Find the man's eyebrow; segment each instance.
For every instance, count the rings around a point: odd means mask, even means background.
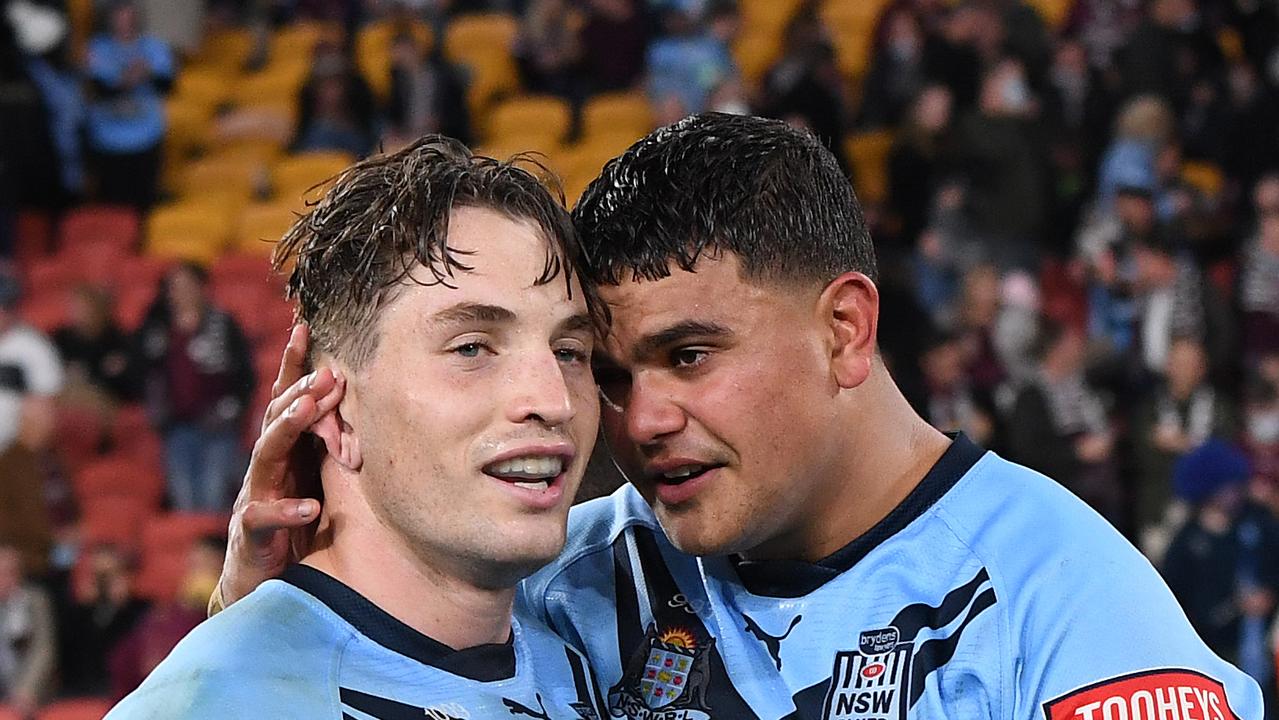
[[[668,347],[693,338],[724,338],[734,334],[728,327],[714,322],[689,320],[680,322],[642,337],[637,341],[632,352],[634,358],[643,358],[648,357]]]
[[[473,322],[494,323],[506,323],[516,320],[516,315],[513,311],[500,306],[469,302],[462,302],[439,311],[431,315],[428,319],[430,323],[438,325]]]
[[[595,325],[591,317],[588,313],[577,313],[563,320],[558,326],[557,331],[563,333],[571,333],[583,331],[594,333],[595,329]]]

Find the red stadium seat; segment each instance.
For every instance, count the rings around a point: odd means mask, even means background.
[[[228,516],[216,514],[169,513],[155,516],[146,522],[143,532],[142,548],[144,553],[141,573],[138,580],[139,594],[154,600],[163,601],[171,600],[176,593],[187,563],[187,557],[193,544],[203,537],[209,535],[226,536]]]
[[[111,706],[105,698],[80,698],[57,701],[36,712],[35,720],[101,720],[109,710]]]
[[[231,282],[255,282],[270,286],[273,292],[282,297],[282,280],[272,272],[269,257],[260,254],[230,253],[221,257],[210,269],[210,280],[214,286]]]
[[[25,274],[26,286],[30,292],[43,292],[64,291],[72,286],[76,280],[76,268],[66,266],[59,258],[46,256],[34,260],[27,264]]]
[[[36,328],[48,333],[67,323],[69,304],[65,289],[55,289],[51,291],[37,291],[25,298],[19,309],[19,313],[24,321]]]
[[[140,221],[136,212],[130,208],[111,206],[87,206],[68,212],[63,219],[58,234],[58,247],[61,252],[74,247],[103,244],[118,248],[124,255],[135,251],[140,229]]]
[[[17,711],[10,707],[0,705],[0,720],[25,720]]]
[[[52,252],[52,225],[49,215],[43,211],[30,210],[18,212],[14,226],[15,240],[15,259],[21,264],[25,264],[33,260],[47,255]]]
[[[76,496],[83,506],[95,498],[112,497],[123,497],[137,499],[157,508],[163,495],[165,485],[163,470],[145,459],[124,455],[114,454],[86,465],[74,475],[73,485]]]
[[[137,330],[155,299],[157,294],[157,287],[154,283],[145,285],[127,285],[121,289],[116,299],[114,316],[117,323],[124,331],[131,332]]]
[[[97,411],[64,403],[59,403],[55,428],[59,456],[69,469],[74,472],[92,462],[99,456],[105,437],[105,430],[103,418]]]
[[[81,499],[81,530],[85,545],[90,547],[101,544],[113,544],[128,552],[136,552],[140,548],[142,529],[146,520],[156,513],[154,506],[141,498],[124,496],[108,496]]]

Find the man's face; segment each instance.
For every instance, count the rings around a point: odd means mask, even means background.
[[[612,327],[597,368],[605,436],[620,468],[654,509],[668,535],[679,549],[702,556],[759,550],[784,542],[820,502],[835,446],[832,400],[839,389],[831,376],[829,348],[822,340],[826,326],[815,309],[818,291],[782,289],[741,279],[735,255],[720,259],[702,258],[692,273],[677,269],[661,280],[634,282],[629,278],[600,290],[612,313]]]
[[[534,227],[485,209],[460,208],[451,217],[447,244],[474,270],[457,273],[449,282],[457,287],[409,285],[379,314],[379,343],[373,357],[351,376],[343,412],[359,442],[362,457],[361,488],[375,517],[424,559],[454,564],[452,570],[510,584],[555,557],[564,545],[567,513],[591,450],[598,422],[598,395],[588,366],[594,338],[580,287],[576,283],[570,300],[562,275],[546,285],[534,285],[545,264],[547,242]],[[418,277],[429,281],[429,272],[419,267]]]

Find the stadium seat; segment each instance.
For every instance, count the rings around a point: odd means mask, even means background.
[[[204,107],[211,113],[215,112],[229,101],[234,87],[239,75],[238,71],[214,65],[186,67],[175,78],[174,96],[175,100]]]
[[[355,59],[361,74],[378,97],[384,99],[389,96],[390,90],[391,49],[396,36],[403,32],[412,32],[419,50],[424,53],[429,52],[433,44],[433,36],[430,28],[425,22],[417,21],[408,25],[390,20],[373,21],[361,28],[356,37],[355,48]]]
[[[300,21],[291,23],[273,32],[270,43],[270,61],[274,62],[288,58],[310,58],[316,45],[323,39],[340,37],[343,29],[335,23],[310,22]]]
[[[197,198],[211,190],[241,196],[247,201],[255,196],[266,185],[267,166],[261,159],[250,154],[222,153],[192,162],[184,169],[181,192],[184,197]]]
[[[0,705],[0,720],[26,720],[23,716],[18,713],[17,710],[5,705]]]
[[[230,69],[238,69],[243,67],[254,47],[252,31],[246,28],[227,28],[207,34],[204,41],[195,58],[199,64],[208,64]]]
[[[855,3],[838,0],[825,0],[819,10],[819,14],[823,22],[833,35],[846,34],[857,34],[869,37],[873,35],[880,16],[891,0],[859,0]]]
[[[289,64],[276,67],[269,67],[260,72],[244,76],[237,82],[232,100],[238,106],[246,106],[277,101],[282,98],[288,98],[296,101],[299,92],[306,79],[307,65],[303,64],[297,65]]]
[[[500,53],[509,56],[513,53],[514,46],[519,33],[519,22],[514,16],[500,13],[479,13],[459,16],[450,22],[446,31],[443,50],[446,57],[453,62],[470,65],[472,60],[478,56]]]
[[[53,290],[41,290],[27,295],[23,300],[19,308],[19,314],[25,322],[45,333],[49,333],[68,322],[69,310],[66,291],[61,289]]]
[[[66,403],[58,403],[55,420],[55,435],[58,439],[57,446],[58,455],[68,470],[74,473],[96,461],[99,457],[106,434],[104,419],[99,411]]]
[[[14,240],[13,257],[19,267],[24,267],[31,262],[48,255],[53,251],[53,236],[52,221],[47,212],[40,211],[23,210],[18,212],[14,228]]]
[[[147,311],[155,300],[158,289],[158,283],[148,285],[125,285],[119,290],[116,300],[114,318],[122,330],[129,332],[137,330],[144,319]]]
[[[781,52],[781,43],[780,36],[773,32],[752,30],[743,33],[735,40],[732,49],[734,59],[746,81],[752,84],[760,83],[779,57]]]
[[[512,57],[504,52],[477,53],[461,63],[466,67],[470,74],[471,80],[466,92],[468,108],[474,118],[483,118],[489,106],[498,99],[518,92],[521,86],[518,70]]]
[[[853,168],[855,194],[864,202],[880,203],[886,199],[888,190],[888,175],[887,162],[894,140],[893,131],[870,131],[850,135],[846,138],[844,147],[847,157]]]
[[[863,77],[869,69],[874,38],[873,25],[863,28],[847,28],[831,34],[836,56],[836,66],[845,78],[855,79]]]
[[[283,278],[273,272],[269,256],[256,252],[233,252],[222,256],[210,269],[211,285],[230,284],[241,282],[253,282],[265,285],[276,296],[283,297]]]
[[[153,516],[145,522],[142,535],[142,566],[137,585],[140,596],[159,601],[171,600],[175,595],[187,564],[187,557],[193,544],[204,536],[215,535],[226,537],[228,516],[219,514],[165,513]]]
[[[56,701],[38,711],[35,715],[35,720],[102,720],[112,705],[104,698],[80,698],[78,699],[67,699]]]
[[[646,94],[633,92],[620,92],[597,95],[587,100],[582,109],[582,132],[587,137],[611,134],[631,134],[637,139],[652,130],[654,125],[652,110]]]
[[[125,253],[131,252],[136,248],[140,224],[136,211],[128,207],[86,205],[69,211],[64,216],[58,229],[58,247],[61,251],[93,244],[107,244]]]
[[[274,250],[276,244],[297,219],[294,203],[277,201],[273,202],[258,203],[247,206],[240,214],[233,249],[239,252],[252,254],[258,256],[269,256]]]
[[[146,520],[156,513],[157,505],[142,498],[125,495],[102,495],[80,499],[82,543],[87,547],[103,544],[113,544],[133,554],[141,549],[141,531]]]
[[[1225,177],[1220,167],[1208,162],[1188,161],[1183,164],[1181,171],[1181,179],[1206,197],[1211,198],[1219,197],[1225,183]]]
[[[1060,30],[1068,18],[1074,4],[1074,0],[1027,0],[1027,4],[1034,8],[1048,28],[1055,31]]]
[[[487,136],[490,141],[498,142],[505,138],[527,135],[530,128],[536,128],[538,132],[561,140],[567,136],[572,122],[572,112],[567,102],[559,98],[548,96],[523,96],[503,101],[493,108],[487,123]]]
[[[226,247],[231,235],[231,218],[235,210],[227,197],[214,197],[177,203],[154,210],[147,221],[147,237],[146,252],[155,257],[192,261],[209,266]]]
[[[355,158],[345,153],[337,152],[309,152],[286,157],[279,162],[272,171],[272,182],[275,199],[296,204],[299,198],[305,196],[310,197],[308,191],[315,186],[324,183],[333,178],[353,163]]]
[[[73,482],[74,491],[81,504],[91,502],[94,498],[111,497],[126,497],[136,499],[150,507],[158,507],[163,497],[165,480],[163,467],[155,465],[139,454],[117,452],[87,464],[74,475]]]
[[[781,38],[787,24],[801,5],[803,0],[743,0],[740,7],[744,27],[753,32],[766,32]]]

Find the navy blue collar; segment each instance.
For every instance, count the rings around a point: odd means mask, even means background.
[[[388,649],[422,663],[459,676],[482,682],[490,682],[508,679],[515,675],[516,667],[513,639],[501,644],[482,645],[462,650],[456,650],[415,630],[380,608],[345,584],[320,570],[299,563],[286,568],[280,579],[313,596],[371,640]]]
[[[952,443],[938,461],[904,500],[868,531],[825,558],[813,563],[795,560],[766,560],[752,561],[733,556],[732,562],[745,588],[752,594],[769,597],[792,598],[807,595],[851,568],[874,549],[902,530],[936,503],[972,468],[986,452],[959,433],[952,436]]]

